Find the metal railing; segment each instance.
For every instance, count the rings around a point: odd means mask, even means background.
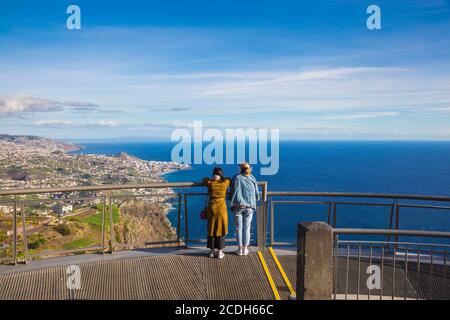
[[[379,241],[357,240],[340,240],[339,235],[382,235],[412,237],[450,238],[450,232],[403,230],[357,229],[342,229],[334,228],[333,232],[334,240],[333,261],[333,299],[361,299],[370,300],[377,299],[381,300],[390,299],[394,300],[401,299],[450,299],[450,278],[447,270],[449,265],[448,257],[450,245],[422,242]]]
[[[170,194],[176,203],[177,218],[175,222],[176,236],[173,240],[161,242],[145,243],[143,245],[170,244],[182,245],[189,243],[202,243],[205,239],[196,239],[189,234],[189,198],[206,194],[205,192],[190,192],[184,189],[204,187],[201,183],[189,182],[158,182],[145,184],[87,186],[15,190],[0,190],[0,197],[10,197],[6,200],[13,208],[13,213],[11,217],[12,231],[12,256],[7,258],[17,262],[18,258],[18,244],[19,222],[21,225],[24,244],[23,255],[25,260],[43,255],[75,253],[85,251],[105,251],[107,241],[109,236],[109,248],[111,252],[116,248],[127,248],[136,246],[114,242],[114,224],[112,214],[113,203],[125,198],[129,199],[145,197],[161,196],[157,194],[140,194],[126,195],[114,194],[113,191],[156,189],[168,188],[182,189],[182,191]],[[324,220],[336,228],[340,206],[377,206],[389,208],[389,230],[400,230],[400,224],[401,208],[414,208],[440,210],[450,210],[450,197],[438,196],[382,194],[330,192],[280,192],[268,191],[268,186],[266,182],[260,181],[259,185],[262,189],[263,200],[257,211],[257,219],[256,243],[260,248],[264,249],[268,239],[271,246],[282,245],[295,245],[295,243],[275,241],[277,237],[275,233],[276,218],[286,213],[276,214],[276,206],[280,204],[294,204],[323,205],[327,206]],[[44,252],[33,255],[28,255],[27,234],[27,218],[26,207],[34,203],[67,202],[82,200],[99,200],[103,204],[101,215],[101,238],[95,246],[71,250],[63,250],[55,252]],[[64,199],[49,199],[27,200],[20,198],[26,195],[68,193],[79,192],[98,193],[92,197],[75,197]],[[385,234],[389,243],[392,236],[397,243],[402,231],[394,234]],[[367,199],[363,201],[347,201],[342,199]],[[293,197],[308,198],[288,200],[284,199]],[[407,203],[406,201],[420,201],[423,203]],[[383,202],[373,202],[375,198]],[[449,205],[441,205],[442,201]],[[109,215],[109,225],[106,220]],[[235,239],[229,238],[229,242]],[[440,202],[439,206],[435,202]]]
[[[156,183],[121,185],[82,186],[57,188],[26,189],[18,190],[0,190],[0,197],[8,199],[0,202],[0,204],[12,206],[11,224],[12,226],[12,252],[10,257],[0,257],[0,261],[12,261],[15,265],[18,261],[18,234],[21,233],[23,241],[23,250],[22,257],[25,262],[31,258],[53,255],[62,255],[83,252],[105,252],[106,248],[106,239],[108,241],[110,254],[117,248],[125,249],[128,248],[135,248],[137,244],[132,244],[116,243],[115,238],[113,212],[113,204],[119,200],[158,197],[172,197],[176,199],[177,204],[176,239],[165,241],[146,242],[142,245],[166,245],[171,244],[180,246],[192,242],[198,242],[198,239],[190,239],[188,219],[189,214],[187,200],[189,193],[149,194],[137,194],[129,195],[113,194],[113,191],[134,190],[178,188],[186,189],[196,187],[204,187],[203,183],[187,182],[178,182],[174,183],[164,182]],[[28,254],[28,240],[27,217],[26,208],[31,205],[36,204],[44,204],[67,203],[97,201],[98,199],[101,204],[101,237],[98,244],[77,249],[49,251],[41,252],[34,254]],[[71,193],[76,193],[78,192],[92,192],[97,194],[95,196],[83,197],[68,197],[63,199],[47,198],[28,200],[20,198],[26,195],[49,195]],[[257,183],[262,189],[263,204],[267,196],[267,183],[263,181]],[[182,219],[184,213],[184,240],[182,236]],[[20,217],[22,224],[22,230],[19,230],[18,221]],[[109,227],[109,240],[108,240],[107,229]],[[107,216],[109,216],[109,225],[107,222]]]
[[[268,222],[270,226],[269,231],[269,240],[270,246],[275,246],[279,245],[288,246],[296,246],[295,241],[289,242],[284,242],[276,241],[275,227],[277,222],[276,206],[284,204],[297,205],[321,205],[326,207],[323,221],[336,228],[338,220],[338,207],[350,206],[381,207],[389,208],[389,214],[387,229],[399,230],[401,217],[402,208],[411,208],[450,211],[450,197],[446,196],[411,195],[407,194],[384,194],[362,193],[338,192],[287,192],[269,191],[267,194],[270,217]],[[391,240],[392,235],[387,235],[388,241]],[[410,203],[405,201],[420,202],[422,203]],[[364,201],[355,201],[355,199],[364,199]],[[353,201],[346,201],[343,199],[352,199]],[[399,235],[394,235],[396,241]],[[298,216],[297,218],[292,221],[298,221]],[[302,198],[300,199],[291,199],[293,198]],[[440,205],[444,203],[447,205]]]

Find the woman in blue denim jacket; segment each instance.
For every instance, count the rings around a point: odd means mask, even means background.
[[[249,254],[248,246],[250,245],[250,231],[253,214],[256,209],[257,202],[261,199],[256,180],[251,173],[251,166],[247,163],[240,164],[240,173],[233,178],[230,189],[230,198],[231,196],[230,206],[235,216],[236,231],[236,235],[239,247],[237,254],[241,256]]]

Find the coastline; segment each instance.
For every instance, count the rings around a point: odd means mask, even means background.
[[[175,165],[179,167],[171,169],[161,171],[155,174],[155,178],[158,178],[166,183],[168,181],[165,176],[169,174],[175,173],[179,171],[186,170],[192,170],[192,166],[186,165],[178,164],[174,162],[165,161],[149,160],[142,159],[135,156],[131,156],[122,151],[116,156],[105,154],[93,154],[87,153],[81,155],[94,155],[108,157],[127,156],[137,161],[150,165],[156,163],[165,163],[171,165]],[[176,229],[172,226],[172,222],[168,216],[172,212],[174,212],[177,208],[171,203],[171,199],[175,198],[177,193],[175,192],[173,188],[164,188],[168,191],[167,195],[160,197],[163,199],[161,203],[163,211],[162,213],[165,218],[165,223],[176,233]],[[86,150],[86,147],[78,144],[81,149],[73,151],[74,152],[82,150]]]
[[[0,172],[0,189],[31,189],[67,187],[86,185],[128,184],[167,181],[166,174],[188,169],[190,167],[166,161],[145,160],[122,152],[115,155],[105,155],[90,153],[79,153],[87,148],[78,144],[77,149],[61,150],[61,143],[46,146],[26,145],[8,141],[1,141],[7,147],[0,151],[0,161],[6,164]],[[28,235],[28,239],[36,252],[55,249],[88,247],[99,236],[96,221],[100,209],[92,207],[97,201],[76,200],[87,195],[77,192],[48,195],[34,195],[32,200],[53,200],[44,206],[34,207],[30,213],[38,221],[39,227],[33,229],[39,231]],[[151,242],[175,241],[177,232],[176,228],[169,217],[170,213],[177,209],[172,200],[177,196],[173,188],[130,190],[130,198],[114,204],[118,208],[114,224],[116,244],[131,247],[147,247]],[[70,204],[72,214],[57,214],[54,208],[59,202],[62,207]],[[8,205],[0,207],[0,215],[9,221],[12,211]],[[55,231],[61,223],[71,230],[72,235],[64,236]],[[9,237],[12,233],[9,227],[3,226],[2,233]],[[98,199],[99,193],[91,195]],[[8,246],[1,250],[10,250]],[[9,167],[14,167],[14,173]]]

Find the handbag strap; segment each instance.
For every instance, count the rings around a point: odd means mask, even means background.
[[[208,193],[205,198],[204,208],[207,208],[208,205],[209,195]]]
[[[204,208],[207,208],[208,204],[209,196],[209,185],[208,187],[208,192],[205,198]]]

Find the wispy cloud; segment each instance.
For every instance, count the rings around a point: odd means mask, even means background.
[[[191,110],[191,108],[185,107],[176,107],[160,108],[145,106],[143,106],[140,108],[148,112],[153,112],[157,113],[164,112],[180,112],[187,111]]]
[[[115,128],[124,125],[124,123],[120,121],[114,120],[102,120],[91,122],[85,122],[87,123],[65,120],[37,120],[32,122],[33,126],[41,127],[58,128],[72,128],[76,127],[83,128],[95,128],[104,127]]]
[[[76,126],[76,123],[72,121],[62,120],[36,120],[38,121],[34,121],[31,123],[35,126],[46,127],[71,127]]]
[[[432,108],[431,110],[432,112],[445,113],[450,113],[450,107],[440,107],[438,108]]]
[[[318,68],[310,70],[306,70],[297,72],[273,73],[252,73],[250,78],[248,74],[241,74],[240,78],[236,73],[235,75],[238,80],[234,83],[230,83],[228,85],[223,85],[213,86],[204,90],[204,93],[211,94],[225,94],[240,91],[244,91],[248,88],[267,86],[292,82],[323,80],[334,80],[347,78],[353,75],[384,74],[394,72],[406,71],[409,70],[404,68],[376,67],[337,67],[333,68]],[[238,81],[243,79],[258,79],[255,81]]]
[[[388,117],[392,117],[400,115],[400,112],[368,112],[364,113],[355,113],[339,115],[327,116],[324,117],[324,119],[329,120],[355,120],[366,119],[377,118]]]

